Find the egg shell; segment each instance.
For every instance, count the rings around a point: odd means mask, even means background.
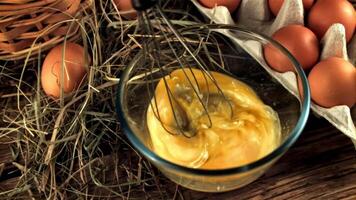
[[[200,3],[204,6],[210,8],[214,8],[216,6],[223,6],[227,7],[230,13],[234,12],[240,4],[241,0],[199,0]]]
[[[44,61],[42,66],[41,75],[41,84],[44,91],[48,96],[55,98],[60,98],[61,88],[63,89],[64,94],[68,94],[72,92],[80,86],[80,84],[87,73],[86,68],[88,64],[89,58],[85,55],[85,51],[83,47],[77,44],[73,43],[66,43],[65,48],[64,57],[63,53],[64,44],[55,47],[49,52]],[[64,77],[62,79],[62,68]],[[62,80],[64,84],[63,88],[62,85]]]
[[[278,42],[288,50],[297,60],[305,70],[311,68],[318,60],[320,51],[319,46],[319,42],[317,38],[313,32],[303,26],[299,25],[290,25],[280,29],[273,34],[272,38]],[[266,45],[264,49],[264,56],[268,65],[277,71],[281,72],[294,71],[293,64],[289,61],[291,60],[274,47],[270,45]]]
[[[339,23],[345,26],[346,34],[346,39],[349,43],[354,33],[356,24],[356,13],[354,8],[351,3],[346,0],[318,0],[315,4],[311,9],[309,13],[308,20],[308,27],[315,33],[316,33],[319,38],[322,38],[328,29],[332,24]]]
[[[276,18],[271,20],[270,15],[270,11],[267,0],[242,0],[237,13],[236,11],[236,23],[240,26],[271,36],[278,30],[281,28],[291,24],[298,24],[303,25],[305,16],[302,0],[286,0]],[[312,102],[311,105],[312,110],[319,116],[323,117],[344,134],[352,138],[356,141],[355,117],[356,105],[351,110],[351,114],[348,106],[337,106],[330,108],[321,107]],[[340,57],[347,58],[354,66],[356,62],[356,34],[354,34],[353,38],[346,47],[346,41],[332,42],[330,38],[339,38],[339,36],[335,37],[336,32],[331,30],[329,36],[324,35],[325,43],[320,44],[322,47],[325,54],[335,56],[340,53],[335,54],[333,53],[340,52],[344,54]],[[218,23],[233,24],[233,20],[227,18],[222,11],[224,10],[212,9],[208,10],[202,9],[199,3],[196,3],[197,0],[192,0],[201,12],[214,22]],[[282,83],[287,88],[292,91],[298,87],[292,77],[290,72],[281,74],[270,69],[270,67],[263,63],[262,67],[271,72],[274,78]],[[249,50],[249,46],[245,45],[247,51],[254,52]],[[341,43],[343,47],[339,47]]]
[[[118,10],[126,13],[120,13],[120,15],[126,19],[136,19],[137,17],[137,13],[134,9],[132,4],[132,0],[114,0],[115,5],[116,5]]]
[[[275,16],[277,16],[285,0],[268,0],[268,4],[271,11],[274,15]],[[306,11],[310,10],[310,9],[312,6],[314,2],[314,0],[303,0],[303,6]]]
[[[311,95],[313,100],[319,105],[323,107],[329,108],[335,106],[342,105],[346,105],[351,108],[355,104],[356,96],[356,68],[352,64],[341,58],[335,57],[331,57],[318,63],[311,71],[308,77],[309,82],[311,90]]]

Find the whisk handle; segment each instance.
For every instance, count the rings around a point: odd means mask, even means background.
[[[132,4],[134,9],[138,11],[143,11],[148,9],[152,7],[157,4],[159,0],[132,0]]]

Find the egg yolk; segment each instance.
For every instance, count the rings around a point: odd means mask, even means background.
[[[155,95],[147,109],[147,125],[151,138],[153,151],[165,159],[177,164],[193,168],[214,169],[219,169],[235,167],[247,164],[257,160],[274,150],[280,142],[280,134],[281,130],[278,116],[274,110],[263,103],[251,88],[245,84],[231,77],[215,72],[206,72],[196,69],[178,69],[160,80],[155,91]]]

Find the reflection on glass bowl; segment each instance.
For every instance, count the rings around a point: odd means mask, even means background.
[[[178,41],[172,41],[175,51],[162,51],[167,49],[167,43],[162,40],[159,44],[162,55],[160,61],[161,66],[165,66],[164,73],[157,73],[152,68],[150,59],[141,51],[126,69],[123,74],[120,81],[117,99],[117,110],[124,132],[134,147],[167,176],[171,180],[183,186],[196,190],[210,192],[220,192],[235,189],[250,183],[262,175],[276,160],[282,156],[297,139],[305,126],[309,114],[310,94],[306,77],[300,66],[290,53],[278,44],[267,37],[233,26],[223,25],[210,25],[206,26],[192,27],[180,32],[186,39],[192,49],[196,50],[194,53],[204,60],[208,56],[221,62],[221,66],[212,65],[208,70],[218,72],[235,78],[251,87],[262,101],[277,113],[280,121],[281,142],[266,155],[252,162],[243,165],[226,168],[212,169],[194,168],[172,162],[162,157],[155,152],[146,121],[147,111],[155,89],[162,78],[177,69],[178,64],[172,64],[172,59],[176,56],[188,56]],[[260,64],[263,59],[263,53],[258,57],[252,56],[236,43],[217,31],[229,31],[240,41],[252,41],[263,46],[268,44],[272,45],[293,63],[295,77],[301,82],[302,90],[297,94],[298,98],[293,95],[268,73]],[[205,40],[207,44],[218,42],[218,46],[208,45],[206,49],[201,48],[201,43],[195,42],[201,35],[206,36]],[[193,68],[198,68],[193,59],[186,58],[187,64]]]

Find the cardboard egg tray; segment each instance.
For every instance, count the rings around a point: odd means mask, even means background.
[[[263,33],[271,37],[274,32],[288,25],[295,24],[304,25],[304,10],[302,0],[285,0],[277,16],[273,19],[269,9],[267,0],[242,0],[238,10],[235,14],[231,14],[226,7],[220,6],[210,9],[202,6],[197,0],[192,0],[197,9],[213,22],[219,24],[235,24],[253,31]],[[341,24],[333,24],[328,30],[325,35],[321,40],[321,54],[320,59],[322,60],[331,56],[335,56],[343,58],[356,65],[356,33],[347,46],[346,40],[345,27]],[[236,38],[233,33],[227,30],[217,30],[222,34],[228,37],[241,46],[247,52],[259,62],[262,67],[278,81],[290,92],[297,97],[298,92],[296,75],[292,72],[280,73],[271,69],[263,58],[263,48],[260,43],[252,41],[243,41]],[[312,102],[311,105],[312,110],[319,116],[323,117],[338,129],[346,135],[351,138],[356,147],[356,129],[354,123],[356,120],[355,112],[356,106],[354,106],[352,112],[348,106],[337,106],[330,108],[324,108],[319,106]]]

